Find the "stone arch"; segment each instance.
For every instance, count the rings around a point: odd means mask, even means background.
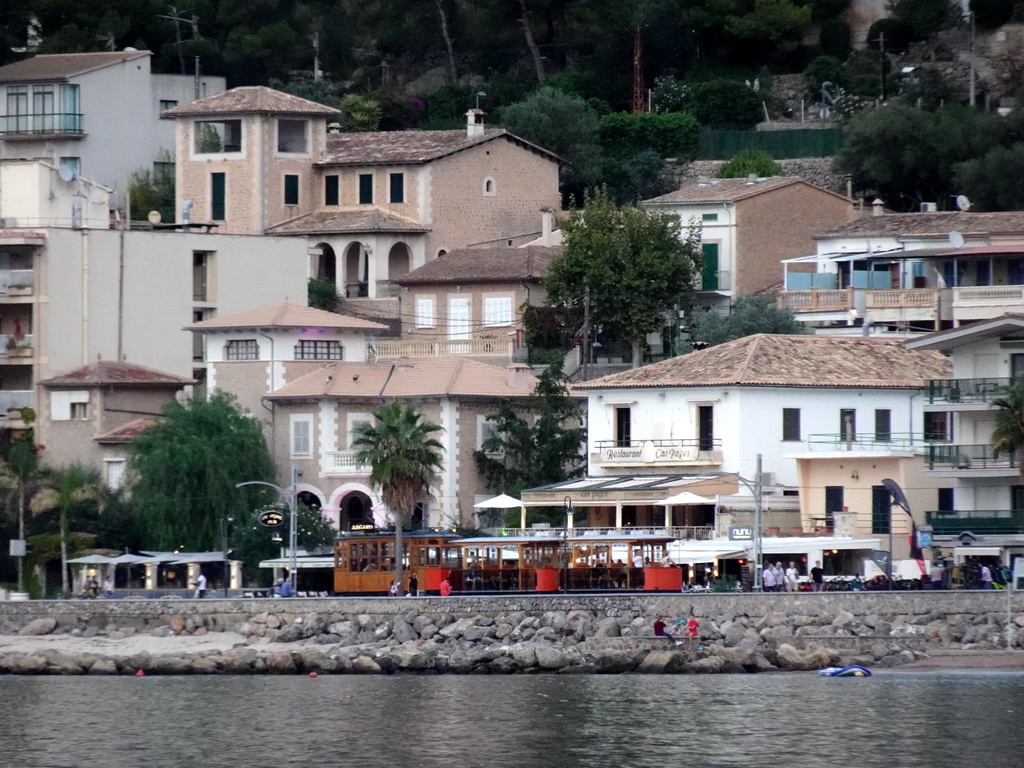
[[[332,513],[332,518],[336,520],[339,530],[350,530],[353,523],[372,523],[377,524],[375,517],[375,508],[381,503],[371,489],[364,485],[357,483],[346,483],[336,489],[331,495],[330,509]]]
[[[354,242],[346,247],[345,252],[344,275],[345,287],[344,294],[346,298],[364,297],[368,295],[368,275],[369,271],[368,254],[362,243]]]
[[[408,274],[410,270],[411,255],[408,247],[404,242],[399,242],[392,246],[389,252],[388,259],[388,281],[394,281]]]
[[[311,258],[311,272],[317,279],[328,280],[336,285],[338,273],[337,264],[337,257],[333,248],[330,244],[321,242],[315,246],[319,253],[314,252]]]

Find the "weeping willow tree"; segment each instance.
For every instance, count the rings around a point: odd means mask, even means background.
[[[236,483],[254,480],[273,481],[273,464],[259,423],[240,408],[231,395],[217,390],[207,401],[191,399],[184,404],[174,402],[165,407],[163,419],[146,428],[132,443],[129,464],[129,478],[132,502],[136,508],[145,546],[159,550],[212,551],[222,547],[222,522],[229,512],[241,521],[259,504],[261,492],[250,488],[236,489]]]

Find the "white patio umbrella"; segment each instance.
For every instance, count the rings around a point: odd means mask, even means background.
[[[114,559],[107,556],[95,554],[67,560],[68,564],[87,564],[91,565],[106,564],[113,563]]]
[[[683,491],[679,493],[661,500],[658,504],[667,506],[680,505],[705,504],[714,504],[715,500],[692,493],[688,491]]]
[[[525,505],[519,500],[506,494],[501,494],[478,503],[474,504],[474,508],[487,509],[508,509],[519,508],[521,511],[521,527],[526,528],[526,516]]]

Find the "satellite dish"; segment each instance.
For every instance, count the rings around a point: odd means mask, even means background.
[[[955,201],[958,209],[965,212],[969,210],[971,206],[971,203],[967,196],[963,195],[958,195]]]
[[[62,181],[67,182],[71,182],[74,178],[74,173],[72,169],[66,165],[60,165],[58,171],[59,176]]]
[[[159,211],[155,210],[151,210],[148,214],[147,218],[150,223],[154,225],[161,223],[162,217]]]
[[[951,245],[955,248],[960,248],[964,246],[965,241],[963,235],[959,231],[953,230],[948,235],[948,239]]]

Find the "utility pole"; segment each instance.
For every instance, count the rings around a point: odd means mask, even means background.
[[[975,15],[973,11],[969,11],[970,27],[970,37],[969,60],[970,65],[969,86],[969,103],[971,108],[974,109],[976,104],[976,76],[975,53]]]
[[[632,110],[634,114],[644,112],[645,102],[643,72],[642,49],[642,28],[641,24],[637,23],[634,28],[633,74],[633,87]]]
[[[757,454],[756,462],[754,513],[754,564],[753,587],[754,592],[760,591],[762,587],[762,506],[763,493],[762,482],[762,454]]]
[[[886,98],[886,68],[884,32],[879,32],[879,39],[880,63],[880,85],[881,99],[883,102]]]
[[[584,298],[584,307],[583,342],[583,347],[582,351],[583,357],[582,363],[583,371],[583,380],[586,381],[589,377],[589,366],[592,347],[590,340],[590,294],[589,287],[585,287]]]

